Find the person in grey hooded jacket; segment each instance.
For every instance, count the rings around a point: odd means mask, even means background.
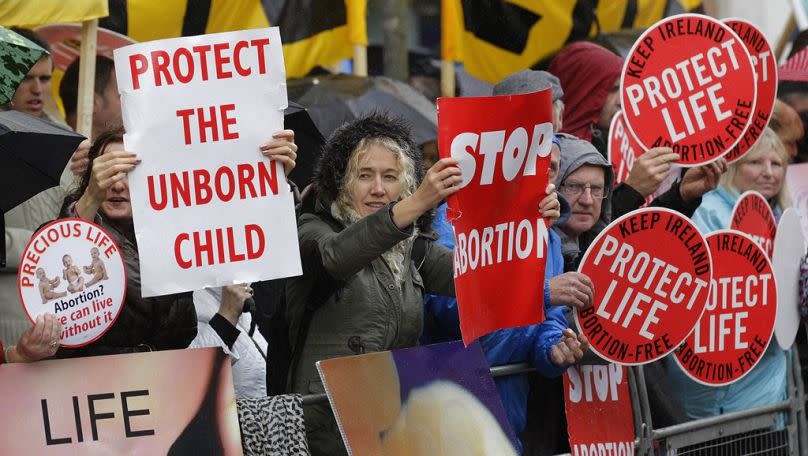
[[[573,271],[577,270],[581,257],[593,240],[611,221],[611,191],[614,179],[613,171],[610,165],[592,144],[569,134],[558,134],[560,143],[561,155],[558,178],[559,190],[571,205],[571,214],[565,222],[552,227],[560,236],[565,271]]]
[[[612,211],[611,191],[614,179],[613,171],[610,165],[592,144],[568,134],[559,134],[561,153],[558,178],[559,190],[567,199],[571,207],[571,215],[562,225],[553,227],[561,238],[565,270],[577,270],[583,255],[600,232],[605,229],[612,220]],[[685,421],[684,413],[672,394],[670,383],[660,363],[652,363],[645,366],[645,379],[651,405],[653,422],[671,425]],[[567,439],[563,436],[554,436],[561,444],[566,445]],[[707,170],[710,175],[719,175],[718,170],[711,167]],[[565,422],[556,428],[562,433],[566,432]],[[563,390],[557,385],[559,394],[563,394]],[[559,451],[570,451],[564,446]],[[563,418],[563,413],[558,412],[558,416]]]

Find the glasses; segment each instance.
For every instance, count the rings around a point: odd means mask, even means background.
[[[607,194],[606,188],[603,186],[578,183],[564,183],[560,185],[560,189],[566,196],[573,197],[578,197],[583,193],[585,189],[589,189],[591,197],[595,199],[601,199],[606,198]]]

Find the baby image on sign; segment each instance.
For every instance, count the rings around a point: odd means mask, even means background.
[[[59,341],[63,347],[72,348],[86,345],[98,339],[112,326],[120,312],[125,296],[126,277],[122,256],[114,240],[98,225],[79,219],[63,219],[48,224],[33,236],[23,254],[18,273],[18,289],[25,311],[33,323],[40,314],[53,313],[63,326]]]

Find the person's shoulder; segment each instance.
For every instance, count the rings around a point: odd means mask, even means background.
[[[707,233],[728,227],[730,219],[736,198],[734,198],[732,192],[720,187],[707,193],[703,196],[701,205],[698,207],[693,215],[692,219],[697,226],[703,233]]]

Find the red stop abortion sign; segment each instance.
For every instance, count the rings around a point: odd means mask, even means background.
[[[772,337],[776,317],[777,299],[775,279],[769,259],[756,243],[744,233],[732,230],[722,230],[711,233],[707,238],[713,262],[714,270],[710,296],[703,315],[683,344],[677,349],[675,359],[686,374],[699,383],[716,386],[735,382],[747,374],[758,362],[765,352]]]
[[[666,208],[644,208],[622,216],[600,233],[583,257],[579,270],[593,281],[595,292],[593,304],[576,312],[577,325],[587,337],[593,350],[603,358],[616,363],[631,365],[645,364],[663,357],[674,350],[690,332],[702,313],[707,300],[712,272],[710,254],[703,236],[687,217]]]
[[[770,206],[763,196],[759,193],[755,191],[748,191],[743,193],[736,203],[731,216],[730,228],[748,234],[764,251],[770,260],[771,259],[775,237],[777,229],[777,224]]]
[[[601,454],[620,455],[633,455],[635,435],[633,421],[633,413],[627,371],[626,367],[616,364],[607,365],[572,365],[563,376],[565,395],[565,407],[570,447],[573,455],[588,455],[597,456]]]
[[[738,160],[756,143],[763,130],[768,124],[772,113],[777,91],[777,65],[773,50],[763,34],[757,27],[750,23],[741,19],[732,18],[723,20],[742,40],[750,55],[756,73],[757,89],[757,101],[755,110],[748,129],[738,144],[726,154],[725,159],[730,163]]]
[[[636,42],[625,62],[621,78],[621,100],[627,123],[638,142],[646,148],[669,146],[680,155],[680,166],[693,166],[711,162],[723,156],[739,142],[752,122],[757,96],[754,68],[748,51],[737,35],[726,25],[707,16],[685,14],[666,18],[645,31]]]

